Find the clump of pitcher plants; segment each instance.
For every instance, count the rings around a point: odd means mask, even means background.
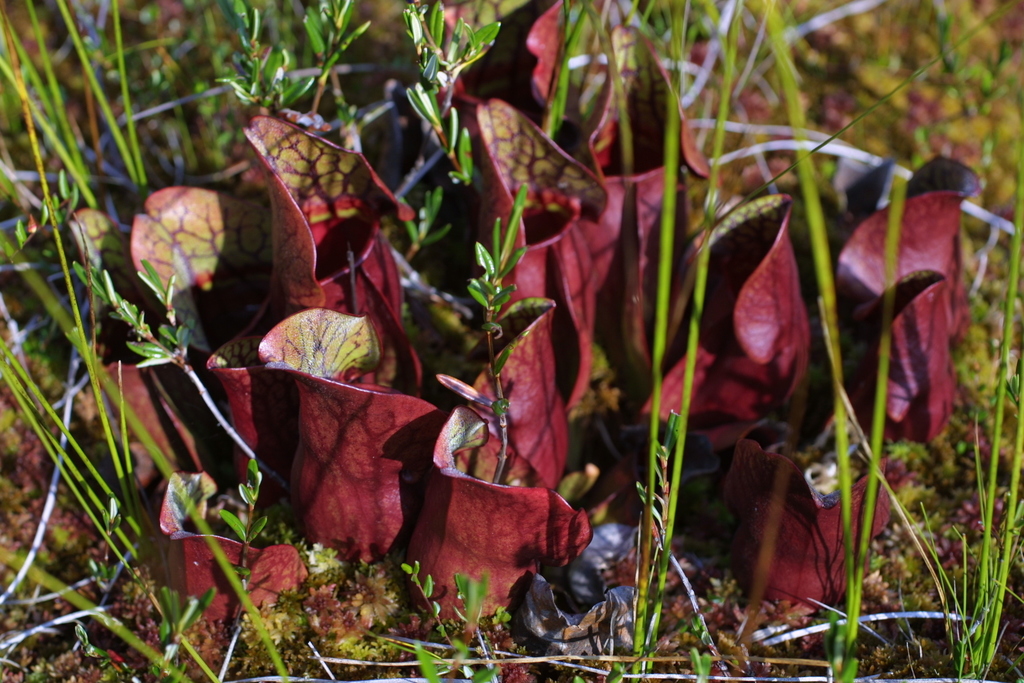
[[[569,504],[557,490],[619,491],[618,512],[625,521],[638,504],[634,453],[617,463],[587,460],[594,376],[602,362],[611,369],[620,402],[605,441],[622,444],[652,410],[652,312],[664,196],[676,193],[674,268],[668,285],[673,297],[660,400],[662,421],[681,404],[697,254],[709,251],[707,288],[700,325],[689,428],[731,461],[721,495],[738,522],[731,558],[732,574],[745,592],[809,605],[839,601],[847,583],[837,494],[823,495],[808,485],[793,461],[742,437],[780,416],[818,358],[791,233],[792,196],[761,195],[730,211],[706,234],[693,236],[686,199],[688,187],[708,176],[708,166],[683,119],[680,150],[684,174],[677,187],[664,187],[663,115],[675,93],[655,48],[635,27],[617,26],[608,35],[619,74],[600,66],[602,80],[588,111],[552,108],[564,86],[566,63],[545,38],[563,30],[561,3],[528,2],[485,33],[467,28],[468,3],[407,16],[410,33],[442,42],[446,21],[465,38],[451,54],[419,50],[423,80],[409,94],[452,168],[442,190],[428,189],[434,220],[441,196],[466,214],[442,240],[416,233],[416,258],[451,249],[451,267],[476,262],[446,279],[467,284],[473,321],[454,307],[466,343],[442,352],[464,356],[464,376],[425,371],[409,269],[394,247],[399,225],[417,214],[384,179],[400,168],[379,174],[367,156],[276,117],[257,115],[244,130],[269,196],[257,204],[205,189],[173,187],[150,194],[127,236],[96,210],[77,213],[81,250],[108,304],[126,301],[138,315],[105,325],[100,339],[111,363],[139,350],[149,360],[121,368],[125,394],[179,470],[166,484],[159,524],[166,537],[168,582],[183,594],[198,596],[217,588],[207,619],[232,618],[240,608],[208,544],[219,544],[258,607],[302,586],[308,572],[295,546],[250,544],[256,509],[285,500],[304,539],[348,562],[376,563],[391,556],[419,569],[408,585],[413,603],[447,620],[461,613],[460,583],[465,577],[486,585],[483,611],[516,610],[542,568],[571,564],[591,543],[590,509]],[[864,360],[848,392],[857,417],[869,429],[883,296],[895,294],[885,435],[927,442],[941,430],[951,414],[955,384],[949,351],[967,324],[958,203],[978,188],[971,172],[942,159],[919,171],[904,210],[895,281],[887,283],[884,270],[885,209],[863,219],[838,257],[837,277]],[[249,487],[261,471],[262,495],[229,523],[242,541],[193,533],[188,515],[204,516],[208,500],[235,478]],[[184,360],[229,416],[236,441],[211,446],[191,385],[151,362],[162,353]],[[878,498],[871,534],[880,534],[888,521],[889,498]],[[140,340],[144,315],[176,318]],[[159,302],[134,273],[165,287]],[[854,516],[859,520],[864,484],[852,488]]]

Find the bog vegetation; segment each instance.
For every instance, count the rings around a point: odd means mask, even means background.
[[[410,675],[425,680],[579,681],[653,677],[688,680],[1023,679],[1024,647],[1020,475],[1024,453],[1018,288],[1024,209],[1024,92],[1019,82],[1024,11],[1015,4],[818,3],[519,0],[390,3],[33,0],[1,4],[0,309],[0,670],[5,681],[363,680]]]

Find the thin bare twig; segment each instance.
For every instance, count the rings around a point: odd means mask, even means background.
[[[54,627],[74,622],[83,618],[97,616],[105,611],[105,607],[88,610],[78,611],[57,617],[24,631],[10,632],[0,637],[0,650],[9,653],[19,644],[36,635],[44,633],[50,633],[54,632]]]
[[[239,447],[247,457],[256,461],[263,472],[268,475],[287,492],[290,487],[283,477],[261,459],[255,453],[233,427],[214,402],[208,391],[190,364],[185,363],[181,368],[197,389],[204,403],[211,412],[218,423]]]
[[[762,642],[766,646],[774,646],[782,643],[829,630],[831,624],[823,623],[791,631],[771,637],[773,629],[762,629],[753,633],[752,642]],[[891,612],[867,615],[858,618],[858,623],[867,623],[900,619],[942,619],[951,618],[955,621],[968,621],[969,619],[959,615],[947,615],[943,612],[935,611],[911,611],[907,612]],[[835,623],[842,625],[846,623],[846,619],[840,619]]]
[[[321,665],[325,670],[332,681],[337,679],[336,678],[333,673],[324,660],[315,646],[312,641],[307,641],[307,644],[314,653],[314,657]],[[221,677],[223,680],[223,675]]]
[[[398,250],[391,246],[391,251],[399,269],[402,288],[412,293],[418,295],[435,302],[442,302],[450,307],[464,319],[470,320],[474,317],[468,306],[469,300],[460,298],[436,288],[422,281],[419,274]]]
[[[224,680],[228,670],[231,659],[241,631],[241,614],[236,618],[236,622],[224,661],[218,676],[220,680]]]

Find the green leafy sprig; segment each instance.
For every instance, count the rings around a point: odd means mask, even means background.
[[[263,26],[263,14],[247,0],[216,0],[232,29],[238,34],[241,44],[241,50],[234,53],[233,58],[236,73],[218,80],[232,87],[239,100],[274,111],[279,111],[290,106],[309,91],[316,80],[312,77],[295,79],[288,76],[287,72],[293,60],[291,53],[280,45],[265,48],[259,41]]]
[[[461,126],[457,110],[451,107],[455,82],[464,69],[485,55],[500,31],[500,22],[494,22],[474,31],[460,16],[448,37],[447,35],[444,4],[439,1],[429,5],[413,2],[406,7],[403,16],[408,34],[416,48],[421,81],[407,91],[409,100],[418,115],[430,125],[455,169],[449,173],[454,182],[468,184],[472,182],[473,170],[472,149],[468,130]],[[443,102],[438,99],[443,90]]]
[[[423,206],[419,209],[416,221],[403,221],[404,225],[410,240],[410,246],[405,255],[405,259],[409,261],[423,248],[435,243],[444,237],[451,229],[451,223],[447,223],[441,228],[434,230],[433,226],[440,211],[443,198],[443,188],[439,186],[426,193]]]
[[[493,482],[500,483],[506,462],[508,446],[508,414],[510,403],[504,395],[501,379],[501,372],[514,348],[511,343],[496,355],[495,342],[502,334],[501,325],[496,322],[503,307],[507,305],[516,289],[515,284],[505,285],[503,281],[519,263],[526,251],[526,247],[515,247],[526,202],[528,189],[526,185],[521,185],[516,195],[506,229],[502,231],[502,219],[496,219],[493,228],[490,252],[482,243],[477,243],[475,248],[477,263],[484,271],[483,276],[471,279],[468,286],[469,293],[484,309],[484,321],[482,328],[486,335],[488,351],[488,370],[493,382],[496,399],[490,403],[490,408],[498,418],[501,435],[501,448]]]
[[[224,522],[228,524],[239,538],[243,545],[239,564],[236,569],[245,586],[252,572],[247,566],[247,555],[252,544],[266,526],[269,519],[265,516],[256,517],[255,508],[263,476],[255,460],[250,460],[247,469],[246,482],[238,486],[239,493],[243,501],[247,506],[247,520],[244,524],[238,516],[231,512],[223,509],[219,511],[220,516]]]
[[[355,0],[321,0],[307,8],[303,23],[313,51],[316,56],[320,72],[316,80],[317,88],[311,111],[317,112],[328,78],[332,75],[332,70],[348,47],[369,28],[371,22],[367,21],[351,30],[350,26],[355,7]],[[356,119],[357,107],[347,104],[341,91],[340,86],[336,81],[335,91],[339,115],[345,125],[351,124]]]
[[[199,597],[190,596],[182,603],[179,593],[163,585],[157,592],[161,616],[161,621],[158,632],[162,646],[165,662],[176,665],[178,657],[178,652],[183,640],[185,631],[196,623],[212,602],[217,590],[212,587]],[[157,675],[164,674],[155,663],[152,668],[152,674]]]

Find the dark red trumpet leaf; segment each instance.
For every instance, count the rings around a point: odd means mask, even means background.
[[[264,366],[260,360],[258,351],[261,337],[242,337],[221,347],[207,360],[207,368],[221,383],[228,398],[234,428],[262,462],[275,471],[285,482],[289,481],[295,452],[299,442],[298,421],[299,402],[298,391],[291,378]],[[265,477],[259,503],[271,504],[287,496],[287,492],[272,478]],[[235,468],[241,482],[245,481],[248,457],[236,448],[235,457]]]
[[[742,438],[736,445],[731,467],[725,479],[724,494],[726,505],[741,521],[732,545],[732,570],[742,588],[749,593],[760,577],[764,582],[764,599],[787,600],[816,606],[815,601],[830,604],[838,602],[845,593],[846,581],[843,533],[839,493],[821,495],[809,487],[800,471],[793,462],[783,456],[763,451],[755,441]],[[867,480],[863,478],[851,489],[855,539],[859,538]],[[879,534],[886,526],[889,516],[889,499],[884,493],[877,498],[871,536]],[[758,559],[764,542],[772,542],[773,549],[766,576],[758,577]],[[786,486],[782,492],[772,490],[780,469]]]
[[[216,485],[208,474],[175,472],[170,478],[160,514],[160,529],[170,538],[167,556],[169,584],[181,595],[200,596],[212,587],[217,589],[216,597],[204,613],[206,619],[229,619],[241,606],[236,594],[209,546],[211,540],[220,545],[230,563],[237,566],[241,564],[243,546],[241,542],[217,536],[204,536],[186,531],[189,507],[194,506],[200,516],[205,516],[206,500],[216,493]],[[309,574],[296,548],[290,545],[275,545],[263,549],[249,548],[245,555],[245,565],[250,571],[248,587],[250,597],[257,606],[275,601],[281,591],[297,589]]]
[[[459,80],[459,87],[465,95],[477,100],[500,98],[508,102],[521,111],[537,116],[543,111],[541,94],[535,89],[534,71],[538,66],[537,49],[558,53],[559,38],[546,45],[531,45],[528,38],[534,25],[552,5],[553,0],[507,0],[482,2],[470,1],[446,3],[446,17],[451,28],[460,16],[471,26],[480,27],[495,21],[501,21],[501,29],[494,43],[484,56],[467,69]]]
[[[651,43],[633,28],[617,25],[611,34],[631,131],[632,165],[628,170],[623,163],[620,112],[611,83],[607,82],[585,130],[593,166],[601,172],[609,198],[607,208],[597,223],[587,229],[595,277],[600,289],[596,326],[613,364],[622,369],[619,378],[628,394],[640,402],[650,395],[650,343],[647,334],[653,323],[650,318],[656,296],[661,210],[664,194],[664,156],[663,141],[666,106],[673,96],[668,78]],[[683,161],[696,176],[707,176],[708,164],[697,148],[683,116],[680,142]],[[675,224],[681,230],[675,241],[674,262],[678,262],[686,247],[682,232],[688,223],[684,181],[679,183]],[[671,283],[671,297],[679,300],[684,280],[677,275]]]
[[[555,303],[544,299],[525,299],[514,303],[499,321],[504,331],[494,352],[500,356],[508,349],[508,358],[501,372],[504,395],[510,402],[508,417],[509,429],[509,445],[514,459],[527,462],[533,471],[528,483],[556,488],[564,472],[568,449],[568,426],[564,402],[553,381],[556,371],[552,334]],[[485,371],[477,378],[474,388],[487,399],[494,400],[496,396],[489,372]],[[489,426],[493,444],[501,437],[496,418],[491,414]],[[492,469],[473,471],[478,476],[489,480],[494,476]]]
[[[893,440],[903,439],[926,442],[935,437],[946,424],[952,412],[956,388],[956,377],[949,348],[950,329],[948,324],[946,291],[949,283],[941,274],[931,271],[920,271],[906,276],[895,285],[896,295],[892,325],[891,360],[887,392],[885,438]],[[859,380],[851,391],[850,397],[857,415],[865,429],[871,430],[878,359],[877,335],[856,376]],[[877,329],[880,324],[882,302],[880,297],[865,314]]]
[[[622,86],[625,95],[632,140],[632,169],[624,168],[620,141],[618,104],[614,100],[614,88],[607,82],[587,131],[593,157],[605,176],[641,175],[664,166],[664,133],[666,126],[667,103],[673,96],[669,77],[651,43],[635,27],[615,26],[611,36]],[[684,164],[699,177],[706,177],[710,171],[707,162],[696,146],[681,110],[681,143]]]
[[[548,102],[550,94],[555,85],[554,81],[559,67],[560,52],[559,47],[563,42],[561,19],[564,13],[562,0],[558,0],[545,11],[533,22],[525,41],[527,50],[535,57],[536,63],[531,74],[531,91],[536,102],[543,105]],[[494,95],[499,98],[509,101],[505,96]]]
[[[374,381],[416,392],[420,381],[420,364],[405,335],[400,316],[402,293],[398,272],[386,238],[380,232],[380,217],[389,213],[410,221],[415,215],[409,207],[396,200],[361,154],[346,150],[280,120],[262,116],[254,118],[246,132],[265,169],[271,197],[274,267],[270,298],[270,323],[304,308],[323,307],[353,315],[369,314],[381,336],[382,360]]]
[[[651,357],[648,330],[654,321],[648,319],[656,296],[656,278],[659,244],[659,224],[663,197],[663,170],[656,169],[640,176],[625,177],[606,177],[604,183],[609,199],[606,211],[591,229],[590,249],[595,280],[599,283],[595,321],[596,331],[613,365],[621,369],[618,378],[627,394],[637,401],[644,401],[650,394]],[[677,203],[676,225],[686,226],[686,201]],[[672,282],[672,291],[679,296],[683,278],[675,276]],[[677,239],[678,254],[685,246],[684,240]]]
[[[483,241],[488,242],[495,217],[506,219],[511,211],[513,194],[524,184],[530,189],[518,245],[529,249],[510,279],[518,286],[515,298],[545,297],[557,301],[554,326],[557,335],[576,340],[572,349],[560,350],[558,361],[559,386],[570,408],[580,399],[589,379],[596,286],[583,218],[593,224],[604,209],[607,195],[593,174],[565,154],[538,128],[522,114],[504,102],[493,100],[477,108],[478,122],[486,160],[483,166],[485,185],[481,221]]]
[[[969,309],[962,279],[963,261],[960,239],[960,205],[964,197],[978,189],[977,178],[968,169],[948,160],[934,160],[916,173],[918,194],[907,199],[902,218],[900,240],[897,254],[896,279],[900,279],[916,271],[929,270],[942,274],[947,280],[945,296],[950,329],[954,338],[961,337],[969,321]],[[840,254],[837,267],[837,285],[843,294],[862,304],[868,303],[879,297],[885,288],[885,240],[889,219],[889,209],[885,208],[871,215],[858,226]],[[954,188],[931,191],[925,191],[933,186]]]
[[[941,157],[936,157],[925,164],[915,172],[907,185],[907,196],[912,197],[929,192],[938,191],[949,191],[956,192],[964,196],[975,196],[980,194],[982,188],[978,176],[967,166],[952,159]]]
[[[405,541],[422,503],[422,478],[430,466],[433,444],[446,416],[426,401],[375,385],[356,382],[359,374],[375,366],[379,353],[371,321],[323,309],[308,309],[285,319],[264,337],[258,353],[270,370],[288,374],[296,383],[300,398],[299,423],[300,440],[291,475],[291,501],[308,540],[337,548],[344,560],[376,561]]]
[[[709,429],[731,423],[761,419],[771,409],[779,406],[791,393],[807,368],[810,339],[810,332],[806,309],[801,297],[796,262],[787,231],[792,200],[786,195],[773,195],[756,200],[730,214],[711,234],[709,275],[694,384],[690,425],[697,429]],[[685,357],[666,373],[661,410],[663,419],[680,406],[685,367]]]
[[[143,260],[148,261],[165,281],[175,275],[174,305],[180,319],[194,326],[192,346],[208,352],[234,337],[251,323],[266,297],[269,285],[271,261],[270,227],[265,209],[209,190],[176,187],[162,190],[150,195],[145,204],[146,213],[135,216],[131,237],[131,252],[134,269],[143,271]]]
[[[484,613],[491,613],[500,606],[513,610],[522,599],[541,564],[563,566],[577,557],[590,542],[592,532],[585,510],[574,511],[556,492],[549,489],[502,486],[474,478],[455,468],[455,455],[460,449],[478,447],[487,437],[487,424],[469,408],[457,406],[444,426],[434,448],[434,469],[429,473],[425,501],[408,547],[407,561],[420,563],[421,577],[432,576],[436,587],[430,599],[441,604],[443,618],[455,617],[455,608],[460,608],[454,578],[457,573],[479,581],[486,575],[488,591],[483,603]],[[413,586],[413,597],[423,608],[428,606],[421,593]]]

